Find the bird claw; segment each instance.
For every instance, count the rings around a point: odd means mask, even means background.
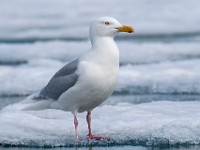
[[[88,135],[89,140],[110,140],[110,139],[106,137],[96,136],[95,136],[91,134],[92,135]]]

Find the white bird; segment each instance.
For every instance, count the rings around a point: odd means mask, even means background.
[[[119,60],[119,51],[114,39],[118,32],[126,32],[130,33],[134,31],[132,27],[123,25],[119,23],[116,19],[109,17],[103,17],[93,21],[90,26],[89,35],[90,33],[90,39],[92,46],[90,50],[82,56],[66,65],[62,68],[55,74],[44,88],[37,94],[33,96],[34,104],[29,106],[24,110],[28,110],[53,109],[60,109],[64,111],[70,111],[74,116],[74,122],[76,135],[76,139],[78,139],[78,124],[77,113],[87,111],[87,115],[86,118],[88,126],[89,133],[88,135],[89,139],[98,139],[96,140],[105,139],[102,137],[94,136],[91,129],[91,111],[99,105],[109,97],[113,92],[118,80]]]

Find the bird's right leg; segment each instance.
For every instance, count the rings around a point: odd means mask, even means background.
[[[74,117],[74,123],[76,135],[76,140],[78,140],[78,124],[77,113],[73,113]]]

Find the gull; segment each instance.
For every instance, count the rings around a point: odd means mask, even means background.
[[[108,98],[113,92],[118,80],[119,62],[119,51],[117,46],[113,38],[120,32],[125,32],[130,33],[135,30],[130,26],[123,25],[115,19],[111,17],[102,17],[93,21],[90,26],[89,33],[91,44],[91,49],[83,55],[77,59],[69,63],[60,69],[50,80],[46,86],[37,93],[33,98],[36,102],[36,104],[28,107],[26,110],[41,109],[59,109],[65,111],[69,111],[73,113],[74,119],[74,124],[75,128],[76,138],[78,141],[78,124],[77,113],[87,112],[86,118],[88,126],[88,138],[97,140],[106,139],[99,136],[94,136],[92,132],[91,125],[91,113],[94,108],[98,106]]]

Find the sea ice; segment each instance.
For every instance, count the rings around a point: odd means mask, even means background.
[[[141,104],[119,103],[115,105],[103,105],[94,109],[92,116],[92,125],[95,134],[109,137],[111,141],[96,142],[97,145],[108,144],[108,145],[113,143],[118,144],[130,144],[143,143],[146,145],[179,144],[200,144],[200,122],[199,120],[200,114],[199,110],[200,102],[195,101],[191,102],[177,102],[161,101],[159,102],[143,103]],[[7,145],[42,146],[57,146],[76,145],[73,121],[73,116],[71,113],[58,110],[26,111],[17,111],[19,104],[12,106],[8,106],[0,112],[0,144]],[[86,137],[87,133],[87,128],[85,118],[85,113],[78,114],[80,139],[79,144],[82,145],[88,145],[92,142],[88,142]]]

